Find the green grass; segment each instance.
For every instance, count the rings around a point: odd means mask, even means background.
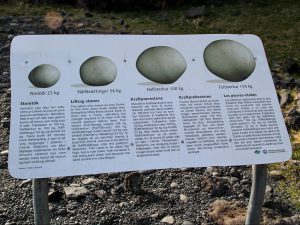
[[[278,192],[287,193],[291,201],[295,206],[298,211],[300,211],[300,163],[290,162],[291,163],[286,163],[285,167],[286,167],[283,171],[283,175],[286,179],[284,180],[279,181],[279,184],[277,190]]]
[[[263,40],[268,58],[274,60],[282,60],[288,57],[293,57],[300,58],[300,44],[299,40],[300,30],[300,1],[294,0],[275,0],[273,1],[254,1],[257,3],[247,4],[226,4],[223,6],[207,7],[207,15],[202,18],[194,19],[186,19],[184,15],[186,11],[190,6],[181,7],[176,9],[149,11],[119,12],[117,13],[108,12],[104,13],[100,12],[93,12],[92,20],[96,22],[100,21],[105,30],[109,30],[113,24],[119,29],[121,26],[117,23],[120,18],[124,18],[126,22],[130,25],[128,32],[135,34],[140,34],[144,31],[150,31],[155,34],[196,34],[213,33],[256,34]],[[69,6],[53,5],[44,5],[38,8],[36,5],[20,4],[14,6],[6,4],[0,5],[0,15],[26,16],[41,15],[45,15],[47,11],[58,11],[62,10],[69,13],[73,13],[72,19],[79,19],[84,17],[84,10],[73,8]],[[111,19],[112,14],[116,19]]]

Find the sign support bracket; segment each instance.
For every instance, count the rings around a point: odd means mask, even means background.
[[[247,214],[246,221],[245,225],[258,225],[260,221],[261,217],[262,209],[263,206],[266,187],[267,179],[267,166],[266,164],[262,164],[260,165],[252,165],[252,184],[251,193],[249,201]]]
[[[35,225],[50,225],[49,211],[48,196],[48,188],[49,190],[48,183],[48,179],[46,178],[40,178],[36,179],[33,179],[32,189],[33,195],[33,201],[34,217],[34,221]]]

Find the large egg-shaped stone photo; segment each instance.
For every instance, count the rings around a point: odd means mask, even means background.
[[[140,54],[137,60],[136,65],[137,69],[142,75],[148,79],[157,83],[165,84],[169,84],[174,82],[179,79],[181,75],[186,71],[187,64],[185,59],[180,52],[175,49],[171,47],[165,46],[158,46],[152,47],[147,49]]]
[[[88,85],[93,86],[100,86],[107,85],[111,83],[116,79],[117,73],[117,68],[113,61],[105,57],[101,56],[95,56],[88,59],[81,65],[80,70],[80,75],[82,82]]]
[[[240,43],[236,41],[230,40],[218,40],[213,42],[207,46],[204,52],[204,60],[205,64],[210,72],[223,79],[228,81],[235,82],[239,82],[244,80],[248,78],[252,74],[254,70],[256,65],[255,58],[252,53],[247,47]]]
[[[55,66],[48,64],[41,64],[33,69],[29,74],[28,78],[32,84],[36,87],[41,88],[47,88],[52,86],[56,84],[58,81],[60,77],[60,72]]]

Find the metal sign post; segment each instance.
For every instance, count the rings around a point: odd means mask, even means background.
[[[34,217],[34,221],[35,225],[50,225],[49,213],[48,196],[48,179],[46,178],[42,178],[40,179],[33,179],[32,192],[33,190],[33,201]]]
[[[267,166],[266,164],[262,164],[260,165],[253,165],[252,168],[252,172],[253,176],[251,192],[248,208],[247,216],[245,225],[258,225],[260,221],[263,206],[267,180]]]

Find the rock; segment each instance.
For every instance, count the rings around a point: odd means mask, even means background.
[[[85,24],[83,23],[79,23],[75,25],[77,26],[75,27],[80,28],[85,26]]]
[[[107,211],[105,208],[101,210],[100,213],[101,214],[105,214]]]
[[[67,177],[55,177],[51,178],[52,181],[56,183],[57,182],[61,182],[65,181]]]
[[[217,167],[206,167],[206,172],[210,173],[211,174],[214,172],[218,172],[218,171]]]
[[[83,180],[80,182],[84,185],[90,185],[95,183],[98,181],[94,178],[88,178]]]
[[[32,183],[32,179],[28,179],[23,181],[19,184],[20,185],[17,187],[22,187],[28,184],[31,184]]]
[[[230,174],[232,177],[236,177],[239,178],[240,177],[240,173],[238,172],[236,168],[231,168],[230,173]]]
[[[286,89],[282,89],[278,91],[278,94],[280,98],[279,102],[281,107],[283,107],[287,102],[288,104],[288,102],[290,98],[290,91]]]
[[[239,190],[240,188],[240,184],[239,183],[235,183],[233,186],[233,187],[235,190]]]
[[[188,196],[184,195],[185,194],[180,194],[180,200],[185,203],[187,203],[189,199]]]
[[[212,175],[215,176],[219,176],[219,173],[217,172],[212,172]]]
[[[232,183],[235,183],[239,182],[239,179],[235,177],[231,177],[230,180]]]
[[[179,186],[176,182],[172,182],[170,185],[171,188],[177,188]]]
[[[249,184],[249,180],[247,179],[242,179],[240,182],[240,184],[244,185]]]
[[[185,167],[180,169],[182,170],[180,171],[184,172],[188,172],[193,171],[194,168],[188,167],[189,168]]]
[[[115,178],[119,177],[120,173],[112,172],[110,173],[108,173],[108,177],[111,178]]]
[[[62,197],[64,193],[63,193],[58,190],[53,188],[49,188],[48,195],[49,202],[58,202],[63,199],[62,198]]]
[[[104,190],[97,190],[96,192],[95,190],[95,194],[98,198],[105,199],[107,196],[107,192]]]
[[[280,179],[284,177],[283,176],[282,171],[277,170],[273,170],[269,172],[269,176],[272,178],[276,179]]]
[[[121,208],[129,204],[126,202],[121,202],[120,204],[119,202],[119,207],[121,207]]]
[[[175,221],[173,216],[168,216],[164,217],[161,221],[162,223],[173,224],[174,224]]]
[[[68,213],[69,212],[65,209],[60,209],[55,213],[58,215],[64,215]]]
[[[185,15],[186,17],[187,18],[192,19],[190,18],[195,18],[203,16],[206,14],[206,6],[202,6],[198,7],[193,7],[188,10]]]
[[[9,34],[7,38],[9,39],[13,39],[15,36],[16,35]]]
[[[2,126],[5,128],[9,128],[10,126],[10,120],[8,118],[5,118],[1,119]]]
[[[153,213],[155,214],[151,214],[150,217],[152,218],[156,218],[160,215],[157,213]]]
[[[75,202],[77,201],[73,201],[71,202],[67,205],[67,209],[69,210],[73,210],[79,207],[79,203]]]
[[[1,214],[7,211],[7,208],[4,208],[4,207],[0,205],[0,214]]]
[[[294,107],[290,110],[288,111],[287,115],[284,119],[284,120],[286,124],[289,128],[292,128],[296,130],[300,129],[300,108],[299,110],[297,106],[298,104],[298,101],[297,104],[295,107]]]
[[[191,222],[189,221],[185,221],[181,224],[184,225],[195,225]]]
[[[17,223],[13,222],[6,222],[5,225],[17,225]]]
[[[10,43],[8,44],[7,44],[3,46],[0,47],[0,52],[3,50],[8,49],[10,47]]]
[[[0,156],[7,156],[9,151],[7,150],[2,151],[0,152]]]
[[[89,193],[88,189],[84,188],[86,187],[68,186],[70,187],[64,187],[65,195],[66,193],[66,198],[71,199],[77,199],[81,198],[85,196]]]
[[[131,172],[133,173],[126,174],[125,179],[125,185],[126,189],[134,194],[139,194],[144,193],[144,191],[141,186],[142,186],[143,180],[143,175],[137,172]]]
[[[265,195],[268,195],[272,193],[273,191],[272,187],[268,185],[266,186]]]
[[[117,194],[117,190],[114,188],[113,187],[110,191],[111,195],[116,195]]]

